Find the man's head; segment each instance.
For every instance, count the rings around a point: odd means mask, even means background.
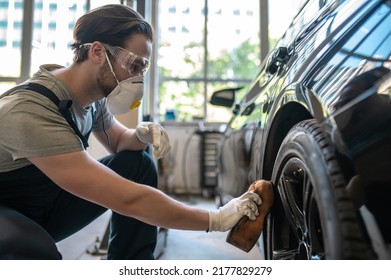
[[[153,34],[152,27],[143,19],[141,15],[129,7],[117,4],[112,4],[99,7],[86,13],[77,20],[74,30],[74,42],[72,46],[75,54],[74,58],[75,66],[82,66],[83,72],[88,73],[91,80],[86,82],[91,87],[95,86],[90,83],[96,81],[96,88],[103,97],[107,97],[114,91],[119,92],[127,98],[138,96],[141,94],[132,94],[134,87],[134,81],[128,79],[140,76],[144,76],[148,69],[152,46]],[[138,91],[141,88],[137,86]]]
[[[122,5],[117,5],[113,4],[99,7],[90,11],[78,19],[75,26],[73,35],[74,39],[74,42],[71,46],[75,53],[74,60],[76,63],[83,62],[87,57],[88,49],[80,46],[97,41],[110,46],[116,46],[125,48],[125,41],[134,34],[144,34],[148,40],[153,41],[153,31],[151,26],[143,18],[139,13],[129,7]]]

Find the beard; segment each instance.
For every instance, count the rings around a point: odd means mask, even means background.
[[[106,97],[114,90],[114,88],[118,85],[109,67],[107,62],[106,62],[99,68],[97,80],[98,85],[101,89],[105,98]]]

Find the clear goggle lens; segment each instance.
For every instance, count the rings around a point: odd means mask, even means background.
[[[122,68],[126,70],[130,75],[135,76],[140,76],[145,75],[149,68],[149,60],[143,57],[138,56],[120,47],[116,46],[112,46],[105,44],[103,44],[105,47],[119,64],[120,64]]]

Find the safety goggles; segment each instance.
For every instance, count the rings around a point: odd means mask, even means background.
[[[149,68],[149,60],[143,57],[138,56],[120,47],[103,44],[103,45],[120,65],[124,69],[132,76],[141,76],[145,75]]]

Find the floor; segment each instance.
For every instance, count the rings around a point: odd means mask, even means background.
[[[225,241],[227,233],[213,232],[209,233],[196,231],[191,231],[175,230],[169,229],[167,231],[165,247],[159,250],[157,258],[161,260],[233,260],[264,259],[257,245],[248,253],[244,252],[229,244]],[[106,229],[110,216],[110,212],[107,212],[100,217],[81,231],[62,241],[57,244],[59,250],[65,260],[95,260],[104,259],[105,256],[99,241],[104,238]],[[206,209],[216,209],[214,201],[193,195],[191,198],[176,198],[185,203],[198,207]]]

